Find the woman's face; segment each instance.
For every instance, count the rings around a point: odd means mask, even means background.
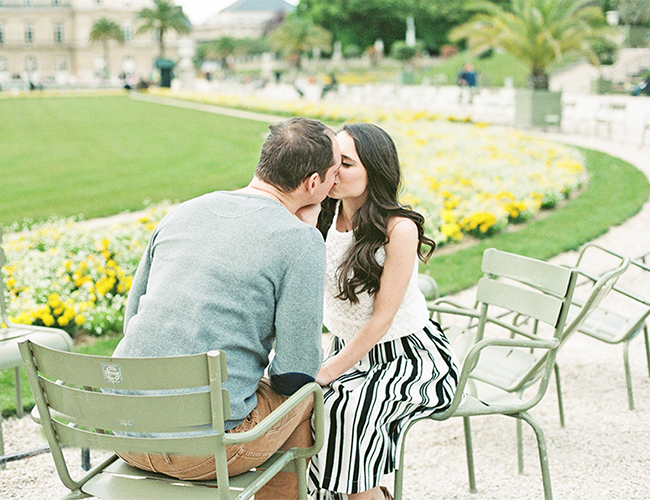
[[[341,167],[338,172],[338,176],[329,192],[330,197],[336,199],[357,199],[361,202],[366,201],[368,180],[366,169],[359,159],[353,139],[347,132],[343,131],[337,134],[337,140],[339,144],[341,153]]]

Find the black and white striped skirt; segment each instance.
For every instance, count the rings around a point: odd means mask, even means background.
[[[325,409],[325,443],[319,454],[311,459],[309,470],[309,488],[311,497],[317,500],[345,500],[347,494],[357,493],[368,490],[378,485],[383,475],[394,471],[398,435],[414,420],[446,409],[451,402],[457,385],[459,371],[457,359],[439,325],[431,320],[421,331],[395,340],[377,344],[362,360],[323,390]],[[333,337],[327,356],[333,356],[346,345],[340,338]]]

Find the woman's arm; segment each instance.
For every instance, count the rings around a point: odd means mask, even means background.
[[[358,362],[379,342],[389,329],[406,293],[410,281],[417,256],[418,233],[416,224],[409,219],[400,217],[389,220],[389,242],[385,245],[386,257],[380,281],[380,286],[375,296],[373,306],[373,312],[370,318],[345,347],[324,366],[320,370],[316,380],[321,385],[326,385],[337,378]]]

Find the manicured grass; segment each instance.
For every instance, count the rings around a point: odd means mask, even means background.
[[[443,60],[440,64],[421,71],[421,76],[428,78],[433,82],[438,81],[438,75],[444,75],[446,85],[455,85],[458,73],[466,62],[472,62],[478,74],[478,85],[482,87],[499,87],[504,85],[506,78],[510,78],[515,87],[525,87],[530,72],[527,67],[512,56],[506,53],[496,53],[488,58],[480,59],[465,52],[461,52],[447,59]]]
[[[563,207],[550,213],[547,217],[531,222],[515,231],[508,232],[479,241],[473,246],[439,256],[435,255],[424,268],[438,283],[441,295],[446,295],[468,288],[477,282],[481,275],[480,264],[484,250],[491,247],[544,260],[564,252],[577,249],[583,244],[606,232],[610,227],[620,224],[639,211],[649,196],[650,186],[645,175],[629,163],[592,150],[583,150],[591,179],[584,192]]]
[[[0,100],[0,141],[2,180],[0,184],[0,224],[7,225],[25,218],[44,220],[53,215],[74,216],[82,214],[86,219],[114,214],[126,210],[142,210],[145,199],[154,202],[165,200],[182,201],[218,189],[232,189],[242,187],[249,181],[256,164],[267,125],[263,123],[132,100],[125,96],[78,97],[10,99]]]

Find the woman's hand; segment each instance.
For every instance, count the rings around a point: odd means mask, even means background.
[[[319,371],[319,372],[316,377],[315,382],[321,386],[322,387],[329,385],[333,379],[329,375],[327,368],[327,366],[323,366]]]
[[[317,204],[307,205],[300,208],[296,211],[295,215],[302,221],[312,226],[316,226],[321,208],[320,202]]]

